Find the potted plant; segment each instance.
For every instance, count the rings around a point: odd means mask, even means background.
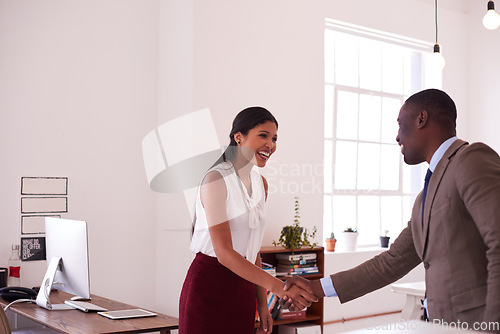
[[[387,248],[389,244],[389,241],[390,237],[388,235],[389,230],[384,230],[385,234],[384,236],[380,236],[381,247],[383,248]]]
[[[278,241],[273,241],[273,245],[276,246],[280,245],[288,249],[295,250],[304,247],[309,247],[313,248],[318,244],[315,242],[311,243],[310,238],[314,240],[317,230],[316,226],[314,226],[312,233],[308,233],[308,230],[300,226],[300,207],[298,197],[295,197],[294,218],[292,225],[288,225],[283,227]]]
[[[326,247],[327,251],[332,252],[336,251],[335,250],[335,245],[337,240],[335,238],[334,232],[331,232],[331,236],[325,239]]]
[[[348,251],[352,251],[356,250],[356,247],[358,235],[357,229],[349,227],[343,231],[342,236],[343,234],[344,249]]]

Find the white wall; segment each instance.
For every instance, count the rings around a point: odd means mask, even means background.
[[[467,54],[467,64],[466,69],[467,73],[464,77],[456,76],[456,80],[463,80],[467,81],[467,91],[463,93],[468,96],[467,111],[465,117],[467,124],[467,129],[466,133],[468,141],[482,141],[487,143],[498,152],[500,152],[500,138],[498,135],[498,124],[500,124],[500,106],[499,102],[500,78],[500,66],[498,62],[498,56],[500,53],[500,28],[493,31],[485,29],[481,22],[486,10],[486,2],[471,7],[468,16],[466,37],[468,41]],[[495,11],[499,13],[498,3]]]
[[[307,227],[317,226],[321,235],[322,212],[323,46],[324,21],[327,17],[434,43],[434,2],[430,0],[363,0],[352,2],[337,0],[318,0],[313,3],[296,0],[257,1],[131,0],[116,1],[0,0],[0,149],[2,160],[0,179],[1,226],[0,265],[6,265],[10,244],[19,240],[19,183],[22,176],[69,176],[69,212],[66,217],[88,220],[90,228],[92,286],[93,292],[174,315],[178,314],[178,299],[184,276],[192,257],[188,250],[190,219],[182,194],[156,194],[148,189],[142,161],[141,142],[146,133],[170,119],[203,108],[210,108],[221,144],[226,144],[232,120],[238,111],[250,105],[262,105],[274,113],[279,122],[278,150],[264,171],[271,184],[265,245],[270,245],[278,236],[282,226],[293,221],[293,196],[300,195],[302,224]],[[499,51],[499,31],[490,32],[478,25],[484,12],[463,1],[442,1],[439,13],[439,42],[447,61],[443,76],[444,89],[454,98],[459,108],[459,135],[489,142],[500,148],[493,120],[497,120],[495,98],[499,68],[494,60]],[[23,263],[23,281],[27,286],[39,284],[43,273],[43,262]],[[377,313],[378,306],[360,301],[359,313]],[[494,77],[485,69],[483,63],[494,69]],[[102,254],[108,255],[113,261],[103,260]],[[348,304],[334,307],[348,310]],[[183,137],[175,145],[183,145]]]
[[[193,17],[193,5],[191,0],[178,0],[174,1],[160,1],[159,16],[160,20],[159,51],[159,103],[158,107],[159,125],[179,116],[187,114],[193,111]],[[158,283],[156,287],[157,292],[155,296],[158,307],[161,311],[171,315],[178,316],[178,299],[185,275],[193,257],[189,249],[191,220],[188,211],[188,207],[182,194],[157,194],[157,233],[156,237],[157,247],[156,275]],[[177,142],[171,144],[181,146],[188,138],[178,138]]]
[[[1,229],[0,264],[5,265],[10,254],[10,244],[19,243],[20,229],[20,181],[22,176],[65,176],[69,178],[69,212],[63,217],[87,220],[89,225],[91,283],[93,292],[146,307],[156,307],[155,301],[147,297],[156,294],[156,228],[155,195],[149,189],[145,180],[141,146],[142,137],[157,124],[158,90],[158,2],[116,1],[0,1],[0,147],[2,166],[0,176]],[[40,285],[45,269],[45,262],[23,262],[22,271],[22,284],[28,286]]]

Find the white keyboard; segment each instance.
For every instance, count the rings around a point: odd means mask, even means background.
[[[107,309],[91,303],[89,302],[83,301],[79,301],[67,300],[66,299],[65,304],[70,306],[76,309],[78,309],[85,312],[94,311],[107,311]]]

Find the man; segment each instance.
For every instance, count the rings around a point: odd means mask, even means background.
[[[415,94],[407,99],[401,108],[398,118],[399,130],[396,139],[399,144],[406,163],[412,165],[427,161],[429,165],[428,184],[415,200],[410,222],[388,250],[352,269],[334,274],[321,280],[309,281],[299,277],[288,279],[285,289],[294,284],[306,289],[318,296],[338,296],[342,304],[387,285],[402,277],[422,262],[425,269],[427,314],[430,320],[453,322],[467,322],[472,330],[473,322],[493,322],[498,327],[500,323],[500,156],[484,143],[469,144],[456,137],[456,105],[445,92],[435,89],[428,89]]]

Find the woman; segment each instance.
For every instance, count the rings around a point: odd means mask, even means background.
[[[281,298],[285,296],[284,283],[261,269],[260,250],[265,224],[265,202],[268,188],[266,179],[253,167],[264,167],[276,148],[278,122],[269,111],[261,107],[250,107],[240,112],[234,120],[228,148],[221,157],[204,176],[196,200],[196,215],[191,249],[196,255],[187,274],[180,297],[179,334],[216,333],[249,334],[254,332],[254,325],[256,304],[260,319],[259,331],[268,333],[272,332],[272,319],[267,306],[266,288]],[[286,290],[287,298],[293,300],[294,304],[303,308],[310,301],[317,301],[314,296],[300,289]]]

